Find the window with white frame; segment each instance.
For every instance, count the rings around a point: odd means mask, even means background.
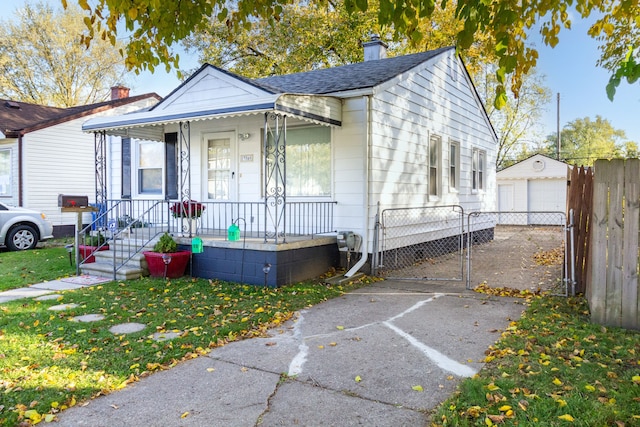
[[[430,196],[439,196],[440,166],[441,138],[436,135],[432,135],[429,139],[429,179],[428,183]]]
[[[472,191],[480,191],[484,190],[484,185],[486,162],[486,152],[479,149],[475,148],[473,149],[472,168]]]
[[[137,179],[137,193],[140,195],[151,195],[162,194],[163,190],[164,164],[164,144],[158,142],[142,141],[137,141],[136,159]]]
[[[326,126],[310,126],[297,128],[288,128],[286,132],[286,186],[287,196],[298,197],[319,197],[331,195],[331,129]]]
[[[12,192],[11,187],[12,180],[11,179],[11,149],[4,149],[0,151],[0,196],[10,196]]]
[[[449,146],[449,192],[455,192],[459,190],[460,149],[460,144],[454,141],[450,141]]]

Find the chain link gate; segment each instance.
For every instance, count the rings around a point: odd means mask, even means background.
[[[380,250],[375,250],[376,258],[373,264],[373,274],[391,279],[460,281],[464,281],[464,212],[462,207],[458,205],[447,206],[386,209],[382,211],[376,224],[376,236],[379,236]]]
[[[536,291],[540,290],[563,296],[574,293],[574,282],[569,276],[574,269],[570,264],[574,258],[571,254],[573,246],[566,243],[572,241],[565,212],[531,212],[472,212],[468,216],[467,288],[471,289],[481,284],[485,284],[491,288],[507,288]]]

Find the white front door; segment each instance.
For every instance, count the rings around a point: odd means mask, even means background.
[[[236,201],[236,164],[234,154],[234,148],[235,134],[232,132],[223,132],[221,133],[209,133],[204,135],[204,150],[205,148],[204,160],[205,164],[203,170],[205,175],[204,178],[203,198],[206,200],[227,201]]]

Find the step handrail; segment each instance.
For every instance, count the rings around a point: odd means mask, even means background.
[[[160,235],[168,231],[168,224],[169,210],[167,201],[155,201],[135,217],[127,215],[117,219],[117,227],[104,229],[106,219],[112,217],[114,212],[118,212],[122,206],[131,201],[117,201],[113,206],[102,212],[87,226],[81,230],[80,235],[87,235],[90,230],[96,229],[100,232],[109,232],[110,238],[77,264],[77,271],[79,275],[80,265],[84,264],[89,257],[109,243],[109,248],[113,253],[113,277],[116,281],[118,271]],[[154,232],[150,226],[153,212],[156,223],[160,224],[159,232],[154,226]],[[143,239],[134,238],[134,245],[130,237],[134,233]],[[144,232],[135,233],[135,230],[147,230],[146,237]],[[123,243],[126,235],[128,244]],[[118,252],[122,255],[118,262]]]

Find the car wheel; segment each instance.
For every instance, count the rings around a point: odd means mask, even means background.
[[[12,251],[18,251],[32,249],[37,245],[38,241],[37,234],[34,228],[28,225],[17,225],[10,230],[7,236],[6,246]]]

